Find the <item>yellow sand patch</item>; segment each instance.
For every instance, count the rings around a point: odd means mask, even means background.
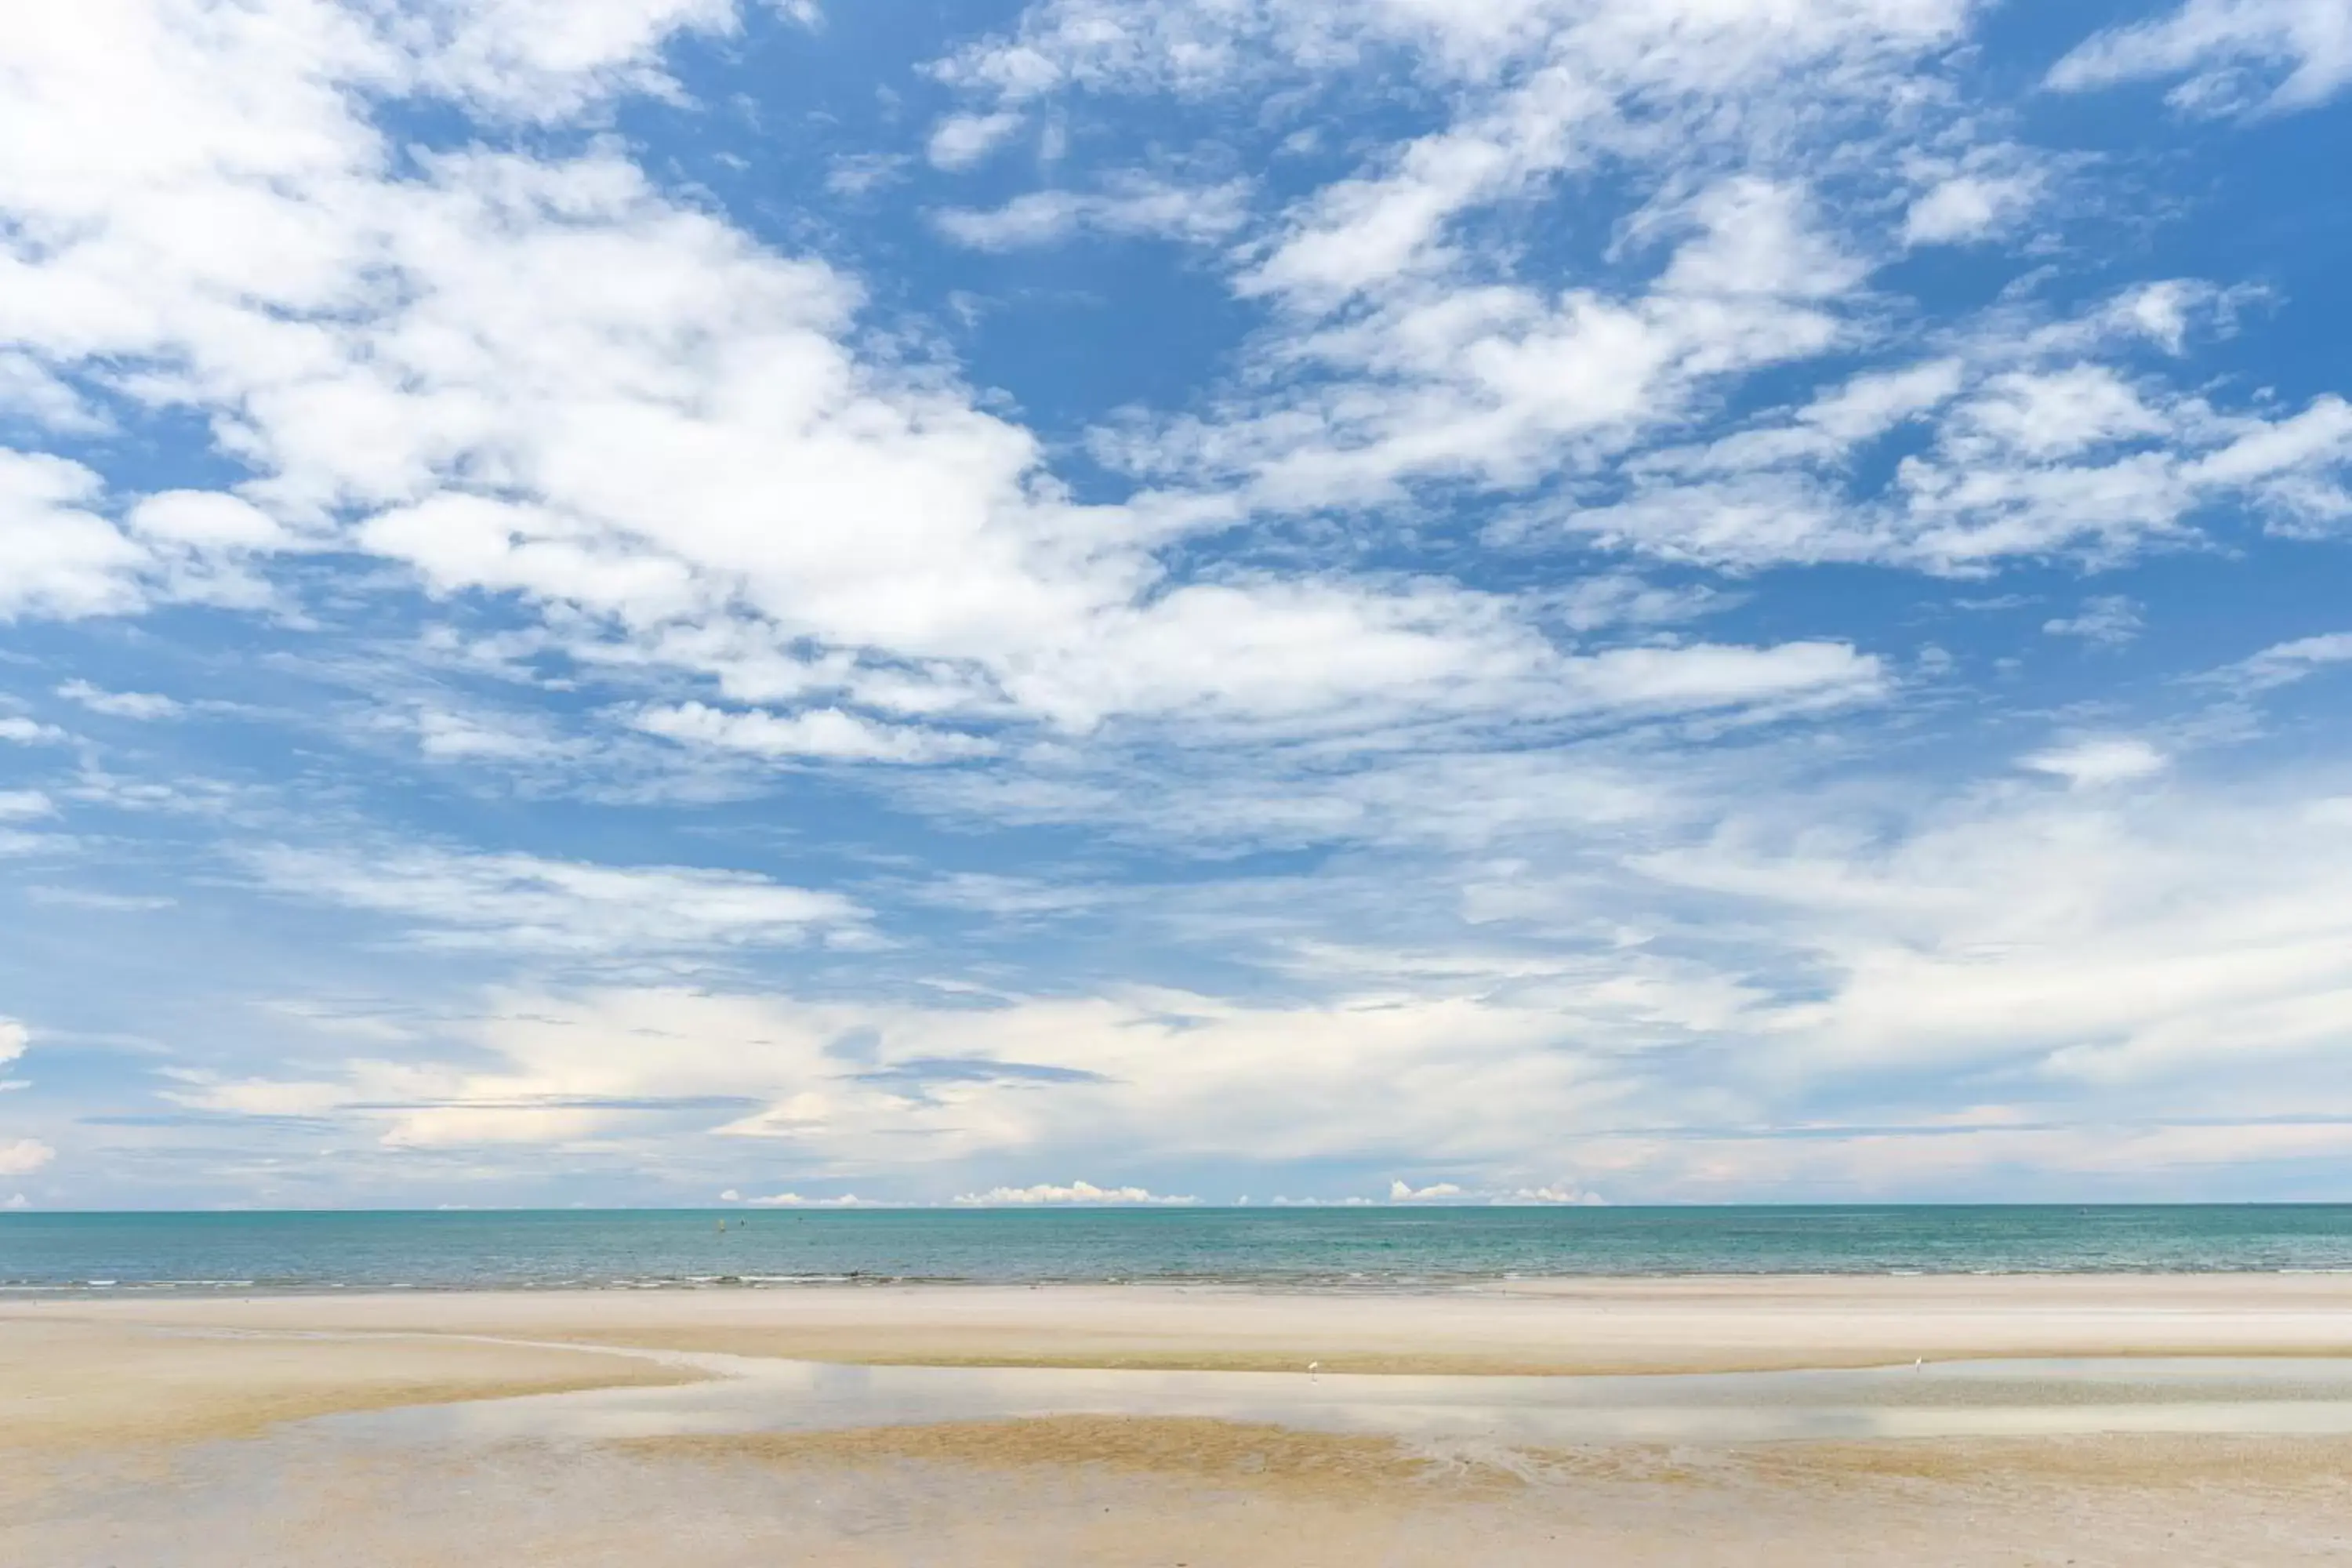
[[[0,1320],[0,1451],[57,1451],[117,1445],[156,1445],[249,1436],[281,1423],[334,1413],[614,1386],[696,1381],[697,1374],[621,1355],[485,1344],[435,1338],[361,1338],[176,1333],[137,1327]]]
[[[1229,1484],[1313,1490],[1391,1489],[1444,1479],[1489,1484],[1512,1482],[1507,1471],[1471,1471],[1424,1457],[1389,1437],[1314,1432],[1276,1426],[1202,1418],[1068,1415],[996,1421],[880,1426],[835,1431],[678,1436],[635,1440],[618,1446],[637,1453],[705,1461],[734,1458],[793,1464],[863,1464],[915,1461],[999,1469],[1086,1469]]]

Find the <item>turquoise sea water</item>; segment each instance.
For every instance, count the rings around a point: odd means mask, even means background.
[[[1588,1275],[2352,1271],[2352,1205],[2230,1206],[1447,1209],[729,1212],[698,1211],[0,1215],[0,1289],[12,1293],[602,1287],[740,1288],[870,1279],[988,1282],[1221,1281],[1325,1289],[1406,1289],[1507,1278]]]

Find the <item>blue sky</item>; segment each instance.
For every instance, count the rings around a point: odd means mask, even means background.
[[[2351,217],[2328,171],[2352,165],[2352,16],[2341,0],[2007,5],[1967,0],[109,0],[48,10],[0,45],[0,1200],[20,1207],[889,1201],[1682,1201],[2352,1196]]]

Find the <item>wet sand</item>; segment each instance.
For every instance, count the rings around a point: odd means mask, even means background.
[[[1075,1429],[1041,1444],[971,1431],[932,1443],[845,1445],[832,1451],[702,1445],[660,1449],[515,1443],[459,1452],[346,1447],[283,1431],[267,1438],[187,1451],[165,1478],[119,1479],[10,1513],[0,1526],[0,1559],[47,1568],[252,1568],[256,1564],[381,1568],[478,1562],[604,1568],[1036,1568],[1045,1563],[1129,1568],[1487,1568],[1912,1565],[1927,1568],[2207,1563],[2267,1568],[2345,1562],[2352,1539],[2343,1446],[2235,1440],[2178,1447],[2138,1439],[1936,1447],[1931,1454],[1842,1449],[1581,1452],[1545,1457],[1528,1473],[1435,1468],[1380,1448],[1300,1454],[1289,1436],[1259,1449],[1255,1433],[1114,1433],[1108,1461],[1088,1455],[1097,1433]]]
[[[925,1289],[16,1302],[0,1307],[0,1561],[71,1568],[331,1563],[340,1568],[497,1559],[518,1563],[758,1565],[1274,1564],[1975,1564],[2338,1562],[2352,1546],[2352,1281],[2221,1277],[2182,1280],[1610,1281],[1424,1297],[1283,1297],[1229,1291]]]
[[[2160,1277],[1782,1278],[1554,1280],[1409,1295],[1291,1294],[1162,1287],[910,1287],[358,1295],[237,1299],[172,1297],[0,1304],[0,1324],[37,1318],[247,1329],[423,1331],[878,1364],[1297,1370],[1315,1360],[1332,1372],[1493,1375],[1708,1372],[1879,1365],[1928,1360],[2094,1356],[2352,1356],[2352,1276],[2205,1275]]]

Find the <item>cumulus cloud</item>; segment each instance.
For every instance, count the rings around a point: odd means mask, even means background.
[[[22,1055],[29,1045],[29,1033],[22,1022],[0,1016],[0,1067],[4,1067]]]
[[[852,1194],[830,1197],[808,1197],[796,1193],[787,1192],[762,1196],[745,1196],[734,1189],[729,1189],[719,1194],[721,1202],[752,1207],[765,1208],[841,1209],[877,1206]]]
[[[1395,1203],[1431,1202],[1448,1202],[1461,1199],[1467,1195],[1465,1188],[1454,1183],[1438,1183],[1417,1188],[1400,1179],[1391,1182],[1389,1191],[1389,1201]]]
[[[1198,1205],[1197,1197],[1160,1195],[1139,1186],[1099,1187],[1084,1180],[1066,1185],[1043,1184],[1024,1187],[999,1186],[979,1193],[961,1194],[951,1201],[958,1206],[1014,1207],[1055,1205],[1113,1206],[1179,1206]]]
[[[1606,1206],[1606,1200],[1596,1194],[1571,1184],[1517,1188],[1496,1201],[1512,1204],[1576,1206]]]
[[[60,743],[68,738],[63,730],[16,715],[0,715],[0,742],[25,745],[37,745]]]
[[[20,416],[49,431],[62,435],[91,435],[106,433],[109,424],[72,388],[31,357],[16,352],[0,352],[0,413]]]
[[[62,457],[0,448],[0,620],[32,616],[69,620],[132,612],[155,603],[197,603],[255,609],[268,604],[271,594],[252,571],[253,557],[285,542],[283,531],[257,510],[236,498],[174,493],[143,498],[118,521],[107,515],[106,484],[95,471]]]
[[[1576,1184],[1565,1182],[1531,1186],[1468,1187],[1446,1181],[1416,1188],[1402,1179],[1391,1181],[1386,1201],[1393,1205],[1426,1204],[1458,1206],[1478,1205],[1507,1206],[1602,1206],[1607,1200]]]
[[[21,1139],[10,1142],[0,1142],[0,1175],[22,1175],[39,1171],[52,1163],[57,1151],[37,1140]]]
[[[137,581],[144,553],[93,508],[104,488],[98,475],[79,464],[56,457],[0,449],[0,618],[15,619],[30,613],[69,619],[135,608],[143,599]]]

